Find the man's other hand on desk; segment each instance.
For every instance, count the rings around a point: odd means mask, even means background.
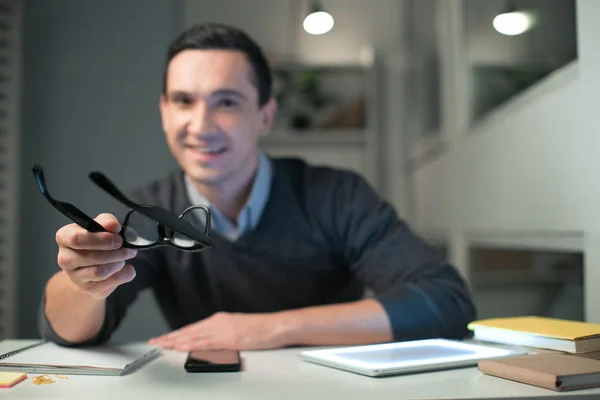
[[[277,348],[283,347],[281,321],[273,314],[248,314],[219,312],[210,317],[167,334],[150,340],[150,344],[158,345],[166,349],[174,349],[180,351],[191,351],[209,349],[228,349],[247,350]]]
[[[169,349],[188,351],[210,349],[253,350],[281,348],[292,345],[343,345],[387,342],[393,339],[390,323],[382,305],[374,299],[365,299],[350,303],[309,307],[300,309],[268,313],[260,313],[248,314],[219,312],[210,317],[149,341],[150,343]]]

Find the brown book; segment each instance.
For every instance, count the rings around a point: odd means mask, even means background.
[[[600,351],[595,351],[580,353],[568,353],[560,351],[554,350],[543,349],[531,348],[527,348],[529,354],[568,354],[579,357],[595,359],[600,361]]]
[[[600,360],[600,351],[592,351],[590,352],[589,352],[573,354],[572,355],[580,357],[589,358],[597,360]]]
[[[486,374],[519,382],[541,387],[557,391],[563,391],[596,387],[600,386],[600,361],[593,359],[564,354],[548,354],[541,354],[513,356],[495,359],[481,360],[478,364],[479,370]]]

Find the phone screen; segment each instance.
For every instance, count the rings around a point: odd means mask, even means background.
[[[241,368],[241,361],[239,351],[235,350],[204,350],[190,352],[184,366],[187,372],[230,372],[239,371]]]

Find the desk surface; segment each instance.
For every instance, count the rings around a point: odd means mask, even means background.
[[[115,400],[124,399],[217,399],[221,400],[236,399],[284,400],[301,399],[391,399],[395,400],[408,399],[550,399],[564,397],[571,400],[600,398],[600,388],[560,393],[485,375],[479,372],[476,367],[383,378],[372,378],[305,362],[298,357],[299,348],[292,349],[242,352],[243,371],[239,373],[187,373],[183,368],[185,353],[166,351],[159,357],[129,375],[113,377],[70,375],[68,380],[55,378],[55,383],[36,386],[28,379],[9,389],[0,389],[0,398],[29,399],[65,399],[90,400],[98,398]],[[5,340],[0,343],[0,354],[33,342],[24,340]]]

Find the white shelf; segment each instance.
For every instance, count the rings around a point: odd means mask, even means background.
[[[481,247],[506,249],[539,250],[566,251],[581,252],[584,248],[584,232],[575,230],[569,231],[498,231],[494,232],[476,231],[467,231],[467,239],[471,247]]]
[[[310,130],[294,132],[281,132],[275,131],[260,140],[259,144],[267,146],[308,145],[364,145],[367,141],[369,133],[365,130]]]

